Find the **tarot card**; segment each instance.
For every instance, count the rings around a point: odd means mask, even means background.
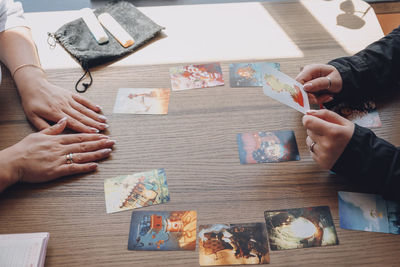
[[[325,206],[319,206],[317,207],[302,208],[271,211],[266,211],[264,212],[266,222],[271,250],[280,250],[311,247],[335,245],[339,244],[334,224],[331,215],[329,207]]]
[[[199,228],[199,260],[201,266],[220,265],[255,264],[262,264],[269,263],[270,259],[267,238],[266,228],[264,223],[250,223],[246,224],[224,224],[202,225]]]
[[[196,211],[133,211],[132,213],[131,222],[128,245],[128,250],[159,250],[163,251],[170,250],[195,250],[196,246],[196,229],[197,215]]]
[[[114,178],[107,179],[104,181],[104,185],[106,205],[106,209],[107,213],[112,213],[126,210],[133,209],[169,202],[170,198],[169,192],[166,179],[166,175],[164,169],[157,169],[150,171],[128,175],[119,176]]]
[[[399,234],[400,220],[400,210],[398,204],[394,202],[384,200],[380,195],[349,192],[340,191],[338,194],[339,205],[340,227],[345,229],[375,232]]]
[[[120,88],[118,91],[113,113],[145,114],[167,114],[170,95],[170,89],[163,89],[159,88],[155,89],[133,88]]]
[[[210,63],[212,64],[195,65],[191,65],[179,67],[175,67],[170,69],[171,86],[173,91],[178,91],[190,89],[212,87],[224,85],[224,81],[220,64],[218,63]]]
[[[375,102],[371,101],[366,102],[358,105],[350,105],[346,103],[341,103],[330,109],[343,117],[363,127],[372,128],[381,127],[382,125],[379,115],[377,111]]]
[[[264,94],[305,114],[310,108],[309,102],[307,94],[303,89],[303,85],[299,83],[290,77],[274,68],[267,66],[263,66],[263,90]]]
[[[230,87],[262,87],[262,70],[264,65],[272,67],[280,71],[280,63],[259,62],[254,63],[238,63],[230,64]]]
[[[240,163],[243,164],[268,163],[275,162],[292,161],[296,161],[300,160],[296,139],[293,131],[276,131],[274,132],[261,132],[237,134],[237,139]]]

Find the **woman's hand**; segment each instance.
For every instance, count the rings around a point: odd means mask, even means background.
[[[344,151],[354,132],[354,123],[329,110],[324,109],[322,110],[310,110],[303,118],[303,124],[307,130],[307,135],[306,143],[309,148],[313,158],[323,169],[331,169]]]
[[[18,143],[0,152],[0,181],[0,192],[7,186],[18,181],[33,183],[46,182],[63,176],[94,171],[97,167],[96,161],[108,157],[112,151],[112,148],[115,142],[104,135],[98,134],[79,134],[59,135],[64,129],[67,123],[65,117],[56,124],[40,132],[31,134]],[[72,161],[68,162],[68,155],[72,153]]]
[[[318,64],[312,64],[304,67],[301,71],[296,78],[297,81],[304,85],[304,90],[308,93],[311,103],[316,103],[320,105],[333,100],[333,94],[341,92],[342,86],[342,79],[340,74],[336,68],[330,65]]]
[[[28,119],[37,129],[42,130],[51,126],[47,121],[58,122],[62,117],[67,117],[67,127],[77,132],[88,133],[96,133],[107,128],[106,117],[99,114],[101,108],[85,98],[79,95],[49,83],[45,78],[30,79],[31,72],[40,72],[36,75],[43,75],[40,70],[28,68],[20,70],[17,74],[21,75],[29,71],[24,77],[24,81],[19,80],[17,84],[20,94],[23,108]]]

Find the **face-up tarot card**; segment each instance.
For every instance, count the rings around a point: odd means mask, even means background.
[[[278,70],[280,69],[280,63],[258,62],[254,63],[238,63],[230,64],[230,87],[262,87],[262,70],[264,66],[269,66],[274,68]]]
[[[173,91],[178,91],[190,89],[212,87],[224,85],[224,79],[223,79],[221,67],[219,63],[210,63],[212,64],[195,65],[191,65],[179,67],[175,67],[170,69],[171,86]]]
[[[255,264],[262,264],[269,263],[270,259],[267,238],[266,228],[264,223],[249,223],[245,224],[224,224],[202,225],[199,228],[199,260],[201,266],[220,265]]]
[[[169,202],[170,198],[164,169],[157,169],[150,171],[128,175],[119,176],[114,178],[106,179],[104,183],[106,206],[107,213],[112,213],[126,210],[139,208],[152,205]]]
[[[371,101],[366,102],[358,105],[350,105],[345,103],[341,103],[330,109],[332,110],[340,115],[345,118],[363,127],[372,128],[381,127],[382,125],[379,115],[378,111],[376,110],[376,106],[375,102]]]
[[[196,211],[133,211],[131,221],[128,245],[128,250],[163,250],[195,250],[196,246],[196,229],[197,215]]]
[[[358,193],[340,191],[338,194],[339,204],[340,227],[344,229],[356,230],[374,232],[391,233],[396,234],[400,234],[400,207],[397,203],[384,200],[381,195]]]
[[[300,160],[296,139],[293,131],[277,131],[273,132],[259,132],[238,134],[237,139],[240,163],[244,164],[265,163],[274,162],[293,161]]]
[[[323,246],[336,245],[338,244],[338,240],[334,224],[331,215],[329,207],[325,206],[320,206],[318,207],[302,208],[271,211],[265,211],[265,216],[271,250],[279,250]]]
[[[263,90],[264,94],[305,114],[310,108],[309,102],[307,94],[303,89],[303,85],[299,83],[290,77],[274,68],[267,66],[263,66]]]
[[[120,88],[118,91],[113,113],[145,114],[167,114],[170,95],[170,89],[148,89],[140,88],[142,89],[132,88]]]

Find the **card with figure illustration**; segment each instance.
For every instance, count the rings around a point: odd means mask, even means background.
[[[237,139],[239,155],[240,164],[268,163],[290,161],[296,161],[300,160],[300,157],[295,136],[293,131],[277,131],[273,132],[258,132],[237,134]]]
[[[268,245],[266,228],[264,223],[248,223],[244,224],[224,224],[202,225],[199,228],[199,261],[201,266],[222,265],[257,264],[265,264],[270,262],[270,258]]]
[[[379,115],[378,111],[376,109],[376,103],[372,101],[368,101],[357,105],[352,105],[345,103],[341,103],[331,108],[330,109],[345,118],[363,127],[372,128],[381,127],[382,125]]]
[[[195,250],[196,246],[196,231],[197,215],[196,211],[133,211],[132,213],[128,245],[128,250],[152,250],[156,251],[179,250]]]
[[[340,227],[344,229],[364,231],[375,232],[399,234],[400,232],[400,208],[398,204],[394,202],[384,200],[382,196],[373,194],[346,192],[340,191],[338,194],[339,205]]]
[[[269,211],[264,212],[267,227],[270,246],[271,250],[281,250],[323,246],[338,245],[338,240],[335,227],[332,218],[329,207],[325,206],[319,206],[317,207],[300,208]]]
[[[106,206],[107,213],[112,213],[131,209],[135,209],[152,205],[169,202],[170,198],[169,192],[166,179],[166,175],[164,169],[157,169],[149,171],[127,175],[124,175],[113,178],[106,179],[104,182],[104,186]]]
[[[310,111],[310,106],[307,93],[303,90],[303,85],[293,79],[285,74],[269,66],[264,66],[262,78],[263,78],[263,90],[264,94],[296,110],[305,114],[309,109]]]
[[[163,89],[163,88],[148,89],[144,88],[119,88],[114,107],[114,113],[142,114],[168,114],[168,109],[170,94],[170,89],[168,88]]]
[[[260,62],[253,63],[236,63],[230,64],[230,87],[262,87],[262,70],[264,66],[269,66],[274,68],[280,70],[280,63]]]
[[[220,64],[218,63],[212,63],[208,64],[196,65],[191,65],[178,67],[174,67],[170,69],[171,86],[173,91],[178,91],[198,88],[202,88],[219,86],[224,85],[224,81]]]

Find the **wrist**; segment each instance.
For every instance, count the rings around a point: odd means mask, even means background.
[[[16,72],[14,76],[14,80],[17,86],[19,92],[22,96],[25,92],[30,92],[35,90],[44,86],[48,83],[46,76],[43,70],[40,68],[30,66],[26,66],[26,67],[20,69]]]
[[[1,192],[6,188],[18,182],[20,178],[20,172],[16,162],[16,155],[13,150],[13,146],[8,148],[0,151],[0,192]]]

